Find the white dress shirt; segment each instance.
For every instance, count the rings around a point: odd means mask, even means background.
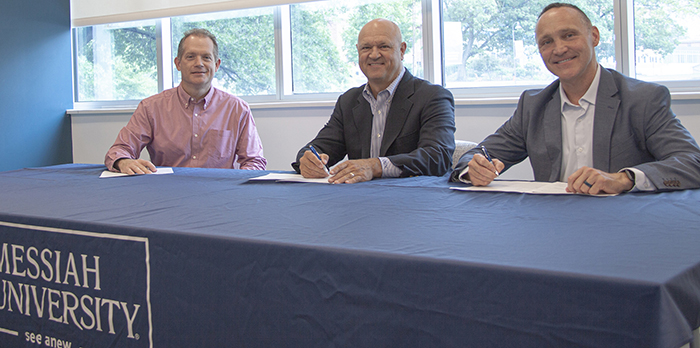
[[[586,92],[580,99],[578,105],[571,103],[560,84],[559,91],[561,99],[562,129],[562,163],[560,180],[566,182],[569,176],[583,166],[593,167],[593,137],[595,106],[600,79],[601,68],[599,64],[594,79]],[[634,168],[624,168],[618,172],[630,171],[634,173],[633,188],[629,191],[651,191],[655,189],[655,185],[648,180],[643,172]]]
[[[599,65],[593,81],[586,92],[580,99],[578,104],[571,103],[560,84],[559,89],[561,100],[562,164],[560,174],[560,181],[566,182],[569,176],[583,166],[593,167],[593,150],[595,107],[600,80],[601,66]],[[656,189],[655,185],[649,180],[643,172],[635,168],[624,168],[618,172],[634,172],[633,188],[629,191],[652,191]],[[470,183],[466,178],[469,166],[460,173],[459,179],[463,182]]]
[[[395,91],[405,72],[405,69],[402,69],[398,77],[385,89],[377,94],[376,100],[371,91],[368,83],[366,84],[363,92],[363,96],[369,103],[373,114],[372,123],[372,131],[370,153],[370,158],[379,158],[382,166],[382,177],[400,177],[401,169],[393,164],[387,157],[379,157],[380,150],[387,117]]]

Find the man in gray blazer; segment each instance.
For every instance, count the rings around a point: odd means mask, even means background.
[[[499,173],[529,157],[537,181],[568,181],[567,192],[591,194],[700,188],[700,147],[671,111],[669,90],[662,86],[625,77],[615,71],[602,68],[597,64],[594,49],[600,39],[598,30],[578,7],[568,4],[554,3],[546,7],[540,15],[536,29],[536,38],[540,53],[547,68],[560,78],[544,89],[526,91],[521,95],[515,114],[493,134],[461,158],[451,176],[451,180],[469,182],[478,186],[488,185]],[[483,155],[482,145],[492,160]]]
[[[359,33],[357,46],[360,67],[369,81],[363,86],[351,89],[339,97],[330,119],[315,138],[298,152],[293,168],[307,178],[328,178],[330,183],[355,183],[381,177],[402,177],[422,175],[445,175],[451,167],[451,158],[454,151],[454,103],[452,94],[444,88],[414,77],[402,65],[406,45],[396,24],[384,19],[375,19],[366,24]],[[350,159],[328,170],[326,166],[333,166],[346,156]]]

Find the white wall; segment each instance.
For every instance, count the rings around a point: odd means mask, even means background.
[[[332,102],[322,106],[283,107],[251,106],[260,136],[263,142],[264,154],[268,160],[268,170],[291,170],[291,165],[298,150],[314,137],[328,119],[332,111]],[[70,111],[71,116],[73,147],[74,163],[103,163],[105,153],[114,141],[119,131],[126,123],[134,110],[122,111]],[[459,102],[456,108],[456,138],[478,142],[497,128],[511,115],[516,106],[515,104],[492,104],[466,105]],[[681,121],[696,139],[700,139],[700,99],[674,99],[673,110]],[[529,161],[525,161],[506,172],[502,177],[512,179],[533,179]]]

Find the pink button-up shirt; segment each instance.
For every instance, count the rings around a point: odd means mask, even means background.
[[[267,162],[263,155],[262,143],[257,132],[250,108],[245,101],[228,93],[212,87],[205,97],[196,102],[179,86],[142,100],[128,123],[119,133],[115,142],[106,154],[105,164],[109,170],[116,171],[113,166],[115,161],[122,158],[137,159],[145,146],[155,166],[184,167],[225,168],[264,170]]]

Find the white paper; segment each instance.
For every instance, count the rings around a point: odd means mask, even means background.
[[[113,172],[105,170],[101,174],[99,178],[109,178],[118,177],[129,176],[142,175],[144,174],[132,174],[132,175],[121,173]],[[147,174],[144,175],[156,174],[173,174],[173,169],[170,167],[156,167],[157,171],[153,173]]]
[[[324,178],[304,178],[301,174],[281,173],[271,173],[266,175],[249,179],[249,180],[254,181],[265,181],[288,182],[298,182],[311,183],[330,184],[328,181],[328,177]]]
[[[567,183],[565,182],[547,182],[525,181],[496,180],[485,186],[467,186],[451,187],[449,188],[454,190],[469,191],[494,192],[508,192],[534,194],[575,194],[566,191]],[[597,196],[613,196],[616,194],[600,194],[591,196]]]

